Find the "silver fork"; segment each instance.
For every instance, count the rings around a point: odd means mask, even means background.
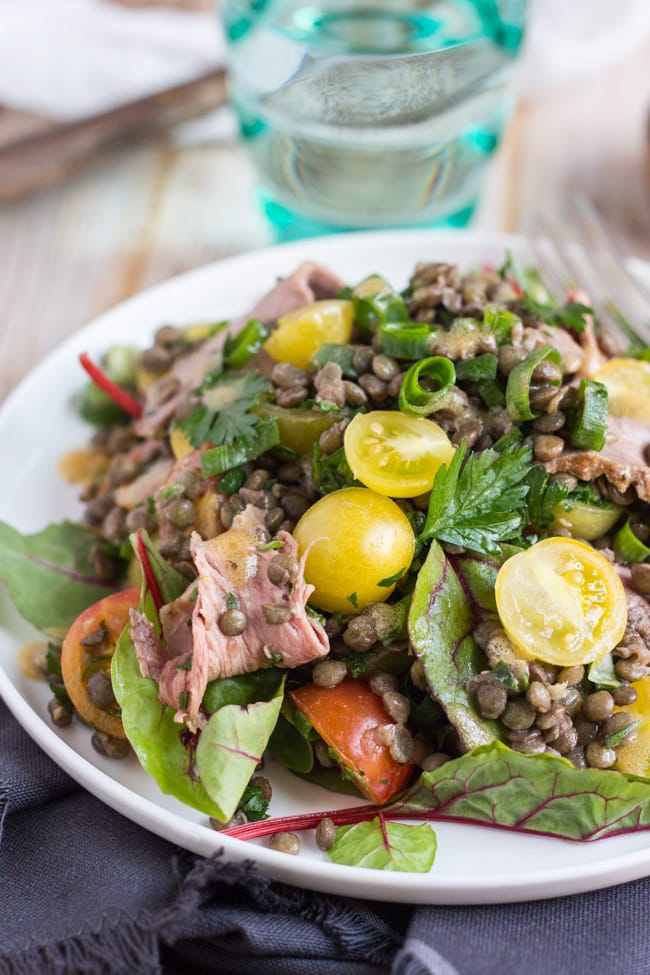
[[[557,216],[537,214],[529,235],[529,242],[540,270],[544,284],[554,299],[562,302],[572,290],[583,290],[588,296],[590,306],[594,308],[599,326],[613,342],[618,353],[650,346],[650,290],[642,280],[630,272],[627,261],[592,203],[583,194],[576,194],[571,201],[571,211],[568,223],[561,222]]]

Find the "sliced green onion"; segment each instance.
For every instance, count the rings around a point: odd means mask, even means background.
[[[437,334],[437,330],[425,324],[407,322],[409,323],[388,323],[380,326],[381,348],[384,353],[398,359],[406,359],[411,360],[420,359],[428,354],[432,335]]]
[[[247,365],[254,356],[261,348],[264,341],[269,335],[269,331],[263,323],[257,319],[251,319],[234,338],[228,337],[224,345],[224,362],[226,366],[235,369],[240,369]]]
[[[615,534],[613,540],[613,546],[616,553],[623,561],[630,563],[640,563],[646,561],[650,556],[650,549],[638,538],[633,529],[631,516],[628,516],[624,523]]]
[[[402,297],[387,286],[373,294],[366,294],[362,284],[353,290],[354,312],[354,319],[359,328],[367,335],[375,333],[380,325],[384,325],[388,322],[407,322],[409,316],[405,301]]]
[[[510,337],[513,327],[521,322],[520,317],[511,312],[497,306],[489,305],[485,308],[483,321],[484,325],[490,329],[494,336],[498,345],[504,344]]]
[[[523,361],[513,368],[509,375],[506,390],[506,404],[509,416],[515,423],[534,419],[535,415],[530,404],[530,390],[532,377],[536,367],[544,360],[549,359],[561,367],[562,363],[560,353],[550,345],[544,345],[530,353]],[[559,378],[551,385],[560,385]]]
[[[278,424],[275,419],[270,417],[262,420],[257,425],[250,441],[241,440],[231,444],[214,447],[204,452],[201,458],[201,470],[203,478],[222,473],[256,458],[280,443]]]
[[[498,379],[492,380],[485,380],[481,382],[478,388],[478,393],[485,404],[490,409],[504,406],[506,401],[504,391]]]
[[[333,362],[340,366],[343,376],[347,378],[356,378],[358,374],[352,363],[355,351],[353,346],[333,343],[324,343],[313,357],[311,361],[312,365],[320,368],[328,363]]]
[[[579,449],[600,451],[604,447],[607,433],[608,413],[608,393],[605,385],[593,380],[583,379],[578,390],[578,404],[570,416],[569,427],[572,445]]]
[[[442,356],[435,356],[422,359],[411,367],[406,374],[402,383],[399,396],[399,407],[402,412],[413,415],[422,416],[428,415],[440,408],[450,387],[454,384],[456,375],[454,365],[450,360]],[[436,385],[434,390],[426,389],[420,382],[420,377],[426,377]]]
[[[497,373],[498,361],[496,356],[489,353],[476,356],[476,357],[458,361],[455,363],[456,377],[458,381],[470,381],[495,380]]]

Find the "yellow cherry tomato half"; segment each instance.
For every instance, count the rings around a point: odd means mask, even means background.
[[[627,603],[623,585],[616,571],[607,559],[586,543],[561,537],[552,537],[537,543],[507,560],[499,570],[495,590],[497,609],[504,629],[523,656],[563,667],[596,661],[614,648],[622,638],[627,624]]]
[[[355,416],[345,430],[344,439],[345,456],[355,477],[369,488],[380,494],[397,498],[413,498],[431,490],[437,470],[443,463],[450,464],[455,449],[444,431],[434,422],[422,417],[408,416],[398,411],[372,411]]]
[[[573,537],[588,541],[598,538],[610,531],[620,518],[623,510],[622,506],[611,504],[599,506],[580,501],[573,501],[569,499],[560,503],[553,508],[554,519],[552,527],[556,530],[568,530]]]
[[[290,363],[299,368],[308,369],[312,358],[325,343],[346,344],[350,339],[352,331],[354,312],[353,302],[349,300],[330,299],[314,302],[278,319],[277,327],[264,343],[264,350],[277,361]]]
[[[646,421],[650,415],[650,362],[627,358],[614,358],[605,363],[591,378],[607,386],[609,411],[613,415]]]
[[[302,556],[306,552],[305,580],[316,588],[309,600],[310,604],[320,609],[352,615],[364,609],[368,604],[385,601],[392,592],[398,579],[407,571],[413,559],[415,543],[413,531],[407,518],[395,502],[366,488],[353,487],[336,491],[321,498],[301,517],[293,532]]]
[[[645,677],[629,685],[638,693],[635,701],[615,710],[623,710],[641,724],[630,732],[617,747],[615,769],[630,774],[646,777],[650,776],[650,726],[648,722],[650,715],[650,677]]]

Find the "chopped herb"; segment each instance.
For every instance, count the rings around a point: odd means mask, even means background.
[[[257,546],[257,552],[263,552],[282,548],[284,546],[284,542],[276,539],[263,544]]]
[[[395,585],[402,577],[406,571],[406,567],[402,567],[402,568],[392,575],[392,576],[384,578],[377,583],[378,586],[381,587],[389,588]]]
[[[234,593],[228,592],[226,595],[226,607],[228,610],[240,608],[240,602],[238,598]]]
[[[505,449],[498,455],[492,448],[472,454],[466,460],[467,444],[464,439],[457,449],[449,466],[443,464],[436,474],[421,540],[438,539],[484,555],[499,554],[499,543],[518,538],[523,525],[529,487],[525,480],[531,469],[532,452],[529,447],[514,445]]]
[[[267,657],[273,665],[279,666],[284,662],[284,658],[282,654],[276,651],[272,651],[268,652]]]
[[[337,404],[331,401],[327,400],[321,400],[316,403],[318,408],[322,413],[339,412],[340,408]]]
[[[178,483],[173,483],[160,489],[160,496],[163,501],[168,501],[184,491],[183,486]]]
[[[244,791],[239,807],[246,815],[248,822],[255,822],[268,818],[268,812],[269,800],[265,798],[264,794],[260,786],[254,785],[248,785]]]
[[[504,661],[499,661],[496,666],[492,669],[492,673],[495,678],[506,687],[506,689],[515,693],[519,693],[522,689],[519,681],[510,668]]]
[[[156,511],[155,506],[155,500],[153,496],[148,496],[146,500],[146,508],[148,515],[154,516]]]
[[[366,672],[369,662],[367,654],[355,651],[345,655],[345,662],[350,676],[354,678],[358,678]]]
[[[246,470],[242,467],[234,467],[224,473],[221,478],[219,484],[219,492],[226,495],[231,495],[237,492],[243,485],[246,479]]]
[[[347,462],[343,446],[330,455],[324,455],[318,443],[314,447],[312,467],[312,477],[322,494],[327,494],[340,489],[358,484]]]
[[[632,732],[642,723],[642,719],[639,719],[624,727],[619,729],[608,736],[602,741],[607,748],[615,748]]]
[[[191,602],[195,602],[198,597],[198,587],[194,587],[191,592],[189,596],[189,598]]]
[[[324,626],[326,622],[326,619],[324,615],[320,613],[312,607],[306,604],[305,609],[307,615],[316,620],[322,625]]]
[[[179,708],[184,710],[187,706],[188,702],[188,694],[187,690],[183,690],[179,695]]]
[[[356,608],[358,608],[358,594],[356,591],[351,593],[346,597],[349,602]]]
[[[187,660],[180,664],[176,666],[176,670],[181,671],[187,671],[191,670],[192,666],[192,655]]]

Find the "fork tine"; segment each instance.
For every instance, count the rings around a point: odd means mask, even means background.
[[[590,302],[602,327],[617,340],[622,350],[627,348],[630,341],[637,341],[636,336],[632,331],[628,323],[613,316],[601,296],[600,282],[591,264],[586,274],[584,268],[578,263],[570,249],[559,243],[565,236],[563,229],[554,218],[537,213],[536,217],[537,223],[544,236],[547,247],[553,251],[555,263],[569,272],[564,274],[562,280],[562,297],[574,287],[588,292]]]
[[[610,315],[620,324],[634,345],[650,345],[650,293],[646,299],[644,287],[637,282],[625,267],[624,258],[613,242],[595,208],[585,197],[579,195],[573,199],[573,206],[580,223],[583,237],[588,237],[594,248],[583,248],[583,261],[590,266],[593,281],[597,281],[600,294]]]
[[[597,244],[599,250],[607,255],[613,267],[617,269],[627,286],[632,289],[643,302],[646,312],[650,311],[650,289],[643,282],[632,275],[626,267],[624,255],[614,240],[597,210],[588,198],[583,193],[577,193],[573,198],[573,205],[582,222],[583,227],[587,229]]]
[[[543,246],[543,242],[531,234],[529,237],[529,244],[542,276],[543,282],[547,290],[550,294],[558,303],[562,301],[565,295],[565,285],[562,276],[558,271],[556,263],[552,261]]]

